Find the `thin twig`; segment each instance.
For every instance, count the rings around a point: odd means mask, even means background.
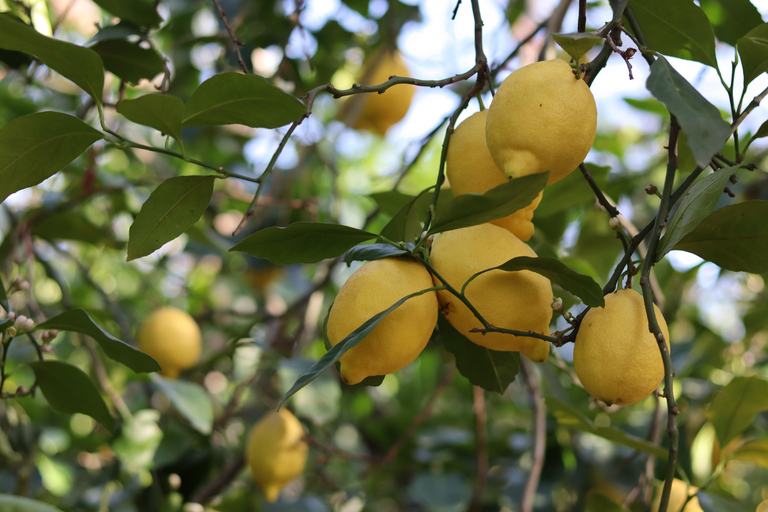
[[[206,504],[212,499],[221,493],[233,481],[235,477],[245,465],[245,456],[241,454],[221,470],[219,471],[218,476],[197,492],[190,500],[191,503],[198,503],[202,505]]]
[[[477,459],[477,476],[469,508],[470,512],[480,512],[482,505],[482,498],[486,483],[488,467],[487,432],[487,417],[484,393],[483,389],[478,386],[473,386],[473,398],[474,402],[473,407],[476,419]]]
[[[521,357],[521,370],[526,382],[533,411],[533,424],[532,428],[533,442],[533,463],[523,493],[521,501],[521,512],[533,512],[535,495],[538,487],[544,463],[546,444],[546,413],[545,406],[538,380],[538,375],[529,359]]]
[[[218,12],[218,14],[224,25],[234,46],[238,59],[239,63],[245,74],[249,74],[248,68],[241,54],[240,47],[245,45],[234,33],[234,32],[227,20],[225,12],[217,0],[212,0]]]
[[[580,163],[579,168],[587,182],[593,190],[598,201],[612,218],[618,217],[620,213],[616,207],[611,202],[606,199],[606,197],[597,184],[584,163]]]

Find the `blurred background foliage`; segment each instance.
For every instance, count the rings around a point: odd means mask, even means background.
[[[56,413],[41,394],[0,400],[0,493],[25,495],[67,511],[338,511],[398,511],[517,510],[534,457],[534,401],[547,397],[544,462],[535,510],[642,510],[647,455],[580,429],[553,412],[564,402],[594,423],[664,444],[664,403],[655,395],[632,407],[607,407],[594,401],[575,383],[567,344],[524,380],[522,373],[504,394],[479,393],[453,367],[453,356],[433,341],[415,362],[375,387],[343,386],[336,372],[329,371],[287,402],[311,437],[309,469],[285,490],[279,502],[267,505],[243,468],[244,436],[260,416],[275,406],[297,377],[325,352],[321,324],[338,289],[353,269],[338,261],[282,267],[228,249],[250,232],[301,220],[342,223],[378,232],[392,216],[369,195],[394,189],[413,195],[434,183],[442,143],[442,118],[454,109],[468,85],[460,82],[429,101],[426,91],[415,96],[437,110],[431,126],[410,115],[386,137],[352,130],[339,120],[344,103],[322,95],[283,153],[244,231],[232,237],[255,192],[255,184],[235,179],[217,180],[212,201],[200,220],[186,233],[149,256],[125,263],[125,247],[131,222],[154,187],[169,177],[200,174],[197,165],[154,152],[125,150],[101,141],[46,182],[13,195],[0,207],[0,272],[15,310],[39,321],[75,307],[84,308],[103,329],[132,344],[143,319],[166,303],[187,310],[201,325],[205,342],[203,360],[174,384],[137,373],[107,358],[88,336],[61,332],[50,344],[56,358],[81,368],[98,383],[110,407],[124,419],[113,436],[88,416]],[[709,411],[717,389],[742,376],[767,377],[768,296],[763,276],[725,271],[710,263],[672,256],[656,265],[655,274],[665,317],[670,325],[681,438],[679,466],[692,483],[726,499],[737,510],[753,510],[768,499],[768,450],[724,462],[729,447],[719,446]],[[148,6],[120,17],[108,1],[0,0],[0,10],[11,10],[42,33],[97,49],[109,70],[105,100],[107,125],[132,139],[162,149],[165,138],[114,114],[115,101],[162,89],[185,99],[210,75],[240,69],[236,51],[212,1],[165,0]],[[317,2],[220,0],[249,68],[299,98],[326,82],[348,88],[377,49],[396,46],[417,61],[420,49],[406,46],[406,32],[425,23],[424,12],[432,1],[339,0],[318,19],[305,12]],[[587,168],[633,226],[643,227],[656,213],[659,199],[646,193],[646,185],[663,183],[669,117],[648,94],[598,103],[631,115],[622,119],[605,108]],[[554,256],[603,285],[624,250],[581,174],[575,173],[547,190],[534,218],[537,231],[530,243],[540,256]],[[0,54],[0,126],[28,113],[54,110],[95,119],[81,90],[23,54],[3,50]],[[286,131],[227,126],[184,129],[187,156],[256,179]],[[480,3],[485,12],[499,15],[484,36],[508,53],[557,7],[515,0]],[[34,345],[18,340],[5,352],[8,394],[33,384],[35,375],[24,363],[35,359]],[[768,179],[759,171],[742,174],[731,188],[737,199],[767,199]],[[556,49],[542,32],[504,72]],[[760,411],[734,442],[767,440],[768,415]],[[455,25],[473,26],[469,2],[459,2],[455,21],[449,21],[455,5],[443,5],[446,39]],[[592,30],[610,19],[608,2],[589,2],[588,17]],[[766,148],[755,142],[745,160],[763,168]],[[571,3],[562,31],[575,32],[576,1]],[[563,291],[564,304],[576,315],[584,306]],[[681,154],[681,174],[693,170],[693,157]],[[596,81],[627,80],[626,74],[605,74]],[[649,462],[663,475],[664,457]],[[616,55],[613,69],[626,67]],[[711,0],[708,9],[727,4]],[[472,499],[479,484],[483,497]]]

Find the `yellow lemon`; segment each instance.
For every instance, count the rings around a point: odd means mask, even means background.
[[[263,416],[252,429],[248,441],[246,451],[246,457],[253,479],[262,489],[268,502],[276,501],[283,487],[302,473],[306,465],[308,450],[308,445],[304,439],[304,430],[301,424],[291,412],[283,408],[278,411],[272,411]]]
[[[362,108],[353,126],[356,129],[370,130],[384,135],[390,127],[404,118],[408,111],[415,91],[414,85],[400,84],[389,88],[383,93],[364,93],[359,101],[363,102]],[[366,72],[363,82],[364,85],[378,85],[388,80],[392,76],[410,76],[410,72],[402,58],[399,52],[389,52],[374,59],[375,68]]]
[[[576,77],[567,63],[558,59],[534,63],[520,68],[509,75],[500,86],[489,108],[486,125],[486,141],[492,157],[496,164],[510,179],[549,170],[548,185],[558,181],[574,170],[586,157],[594,141],[596,131],[597,111],[593,95],[586,83]]]
[[[495,327],[549,334],[549,325],[552,315],[551,305],[553,298],[550,281],[541,275],[527,270],[511,272],[495,270],[478,276],[466,287],[465,294],[467,299],[488,322]],[[480,271],[500,265],[517,256],[536,257],[536,252],[510,232],[498,226],[489,223],[445,232],[436,237],[431,248],[430,261],[436,272],[458,291],[470,277]],[[549,351],[549,342],[540,339],[503,333],[488,333],[484,335],[470,330],[484,327],[467,306],[448,291],[442,290],[437,292],[441,310],[450,324],[474,343],[497,351],[520,351],[537,363],[546,361]],[[442,283],[434,276],[435,285]]]
[[[487,147],[485,133],[487,109],[474,114],[462,122],[456,129],[450,139],[446,159],[446,176],[455,195],[471,193],[483,194],[488,190],[507,182],[507,178],[494,162]],[[529,240],[534,233],[533,213],[542,198],[541,192],[531,204],[506,217],[490,222],[508,230],[523,241]]]
[[[703,512],[697,497],[692,498],[683,510],[683,506],[688,497],[696,493],[699,488],[692,486],[688,486],[684,481],[677,479],[673,479],[669,502],[667,512]],[[651,509],[654,512],[658,512],[661,500],[663,486],[658,488]]]
[[[413,361],[425,347],[431,336],[437,321],[438,305],[436,293],[431,291],[409,299],[385,317],[365,339],[342,355],[340,361],[342,379],[349,384],[356,384],[370,376],[384,375],[398,371]],[[385,310],[407,295],[433,287],[431,276],[421,263],[411,259],[398,257],[381,259],[368,262],[355,271],[340,289],[329,314],[327,328],[329,343],[334,346],[374,315]]]
[[[643,298],[639,293],[631,289],[624,289],[605,296],[605,308],[591,308],[584,317],[576,337],[573,357],[575,371],[584,387],[591,396],[608,404],[626,405],[635,403],[649,396],[658,386],[664,375],[663,362],[656,339],[649,330]],[[654,305],[657,320],[669,347],[669,331],[660,310]]]
[[[173,307],[162,307],[150,315],[141,328],[138,337],[138,345],[140,349],[155,359],[161,367],[164,375],[170,378],[176,378],[182,370],[188,369],[198,362],[202,349],[202,338],[200,329],[196,322],[188,313]]]

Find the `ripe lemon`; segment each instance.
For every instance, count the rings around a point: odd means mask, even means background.
[[[155,359],[161,367],[164,375],[170,378],[177,378],[180,372],[193,366],[199,359],[202,349],[202,338],[200,329],[195,321],[188,313],[173,307],[162,307],[150,315],[141,328],[138,337],[138,345],[140,349]]]
[[[483,194],[488,190],[507,182],[507,178],[494,162],[486,145],[485,127],[488,111],[484,110],[474,114],[462,122],[456,129],[450,139],[446,159],[446,176],[455,195],[471,193]],[[542,198],[541,192],[531,204],[506,217],[490,222],[508,230],[523,241],[529,240],[534,232],[533,213]]]
[[[465,293],[467,299],[491,325],[503,328],[549,334],[549,325],[552,315],[551,305],[553,298],[550,281],[543,276],[527,270],[511,272],[496,270],[481,275],[473,280],[466,288]],[[508,231],[498,226],[489,223],[445,232],[436,237],[431,248],[430,263],[434,268],[451,286],[460,291],[465,282],[477,272],[500,265],[517,256],[537,256],[531,248]],[[535,338],[501,333],[476,333],[469,330],[484,327],[467,306],[446,290],[439,290],[438,294],[441,310],[451,324],[474,343],[497,351],[521,351],[535,362],[545,362],[549,351],[549,342]],[[436,285],[441,284],[435,276],[434,281]]]
[[[436,293],[432,291],[409,299],[385,317],[364,340],[341,356],[340,361],[342,379],[348,384],[356,384],[370,376],[384,375],[398,371],[413,361],[425,347],[431,336],[437,321],[438,305]],[[327,328],[329,343],[334,346],[374,315],[385,310],[407,295],[433,287],[431,276],[422,264],[414,260],[399,257],[381,259],[368,262],[355,271],[340,289],[329,314]]]
[[[367,93],[360,95],[363,102],[362,108],[353,126],[356,129],[369,130],[384,135],[390,127],[404,118],[408,111],[415,91],[414,85],[399,84],[389,88],[383,93]],[[378,85],[388,80],[392,76],[410,76],[410,72],[402,58],[399,52],[388,52],[384,55],[374,59],[375,68],[366,72],[363,82],[364,85]]]
[[[649,396],[658,386],[664,375],[663,362],[656,339],[650,331],[642,295],[631,289],[624,289],[605,296],[605,308],[591,308],[583,318],[576,337],[573,357],[575,371],[584,387],[590,395],[608,404],[626,405],[635,403]],[[669,347],[669,331],[660,310],[654,305],[656,317]]]
[[[688,503],[683,510],[683,505],[686,501],[688,497],[696,493],[699,488],[692,486],[688,486],[684,481],[677,479],[673,479],[669,502],[667,512],[703,512],[697,497],[692,498]],[[658,512],[661,500],[661,495],[663,487],[659,487],[651,507],[652,512]]]
[[[574,170],[586,157],[594,141],[596,130],[597,112],[593,95],[586,83],[576,77],[567,63],[558,59],[534,63],[520,68],[509,75],[500,86],[488,110],[486,129],[487,144],[493,159],[509,178],[514,178],[550,170],[548,185],[558,181]]]
[[[246,458],[251,470],[252,478],[263,490],[266,500],[270,502],[276,501],[282,488],[288,483],[302,473],[306,465],[308,450],[308,445],[304,439],[304,430],[301,424],[291,412],[283,408],[278,411],[269,412],[256,423],[251,431],[246,448]]]

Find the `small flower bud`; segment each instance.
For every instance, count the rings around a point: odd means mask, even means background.
[[[16,317],[16,316],[15,312],[11,311],[12,312],[9,312],[7,316],[8,320],[13,321],[15,321]]]
[[[18,315],[15,319],[15,327],[17,327],[17,329],[23,329],[22,325],[29,319],[24,315]]]
[[[47,353],[51,353],[53,352],[53,348],[51,345],[47,344],[40,347],[41,351]]]
[[[28,290],[30,289],[30,285],[29,281],[25,280],[22,280],[18,285],[18,289],[24,291]]]
[[[573,320],[573,315],[569,312],[565,312],[563,315],[563,317],[566,319],[564,320],[571,322],[569,321]]]
[[[555,313],[558,313],[563,311],[563,303],[561,298],[556,297],[552,303],[551,302],[551,307]]]
[[[22,385],[17,387],[16,392],[15,390],[16,395],[22,395],[27,393],[28,392],[28,388],[26,386]]]
[[[23,330],[28,331],[32,330],[34,328],[35,324],[34,320],[30,318],[28,318],[22,323],[21,327]]]

